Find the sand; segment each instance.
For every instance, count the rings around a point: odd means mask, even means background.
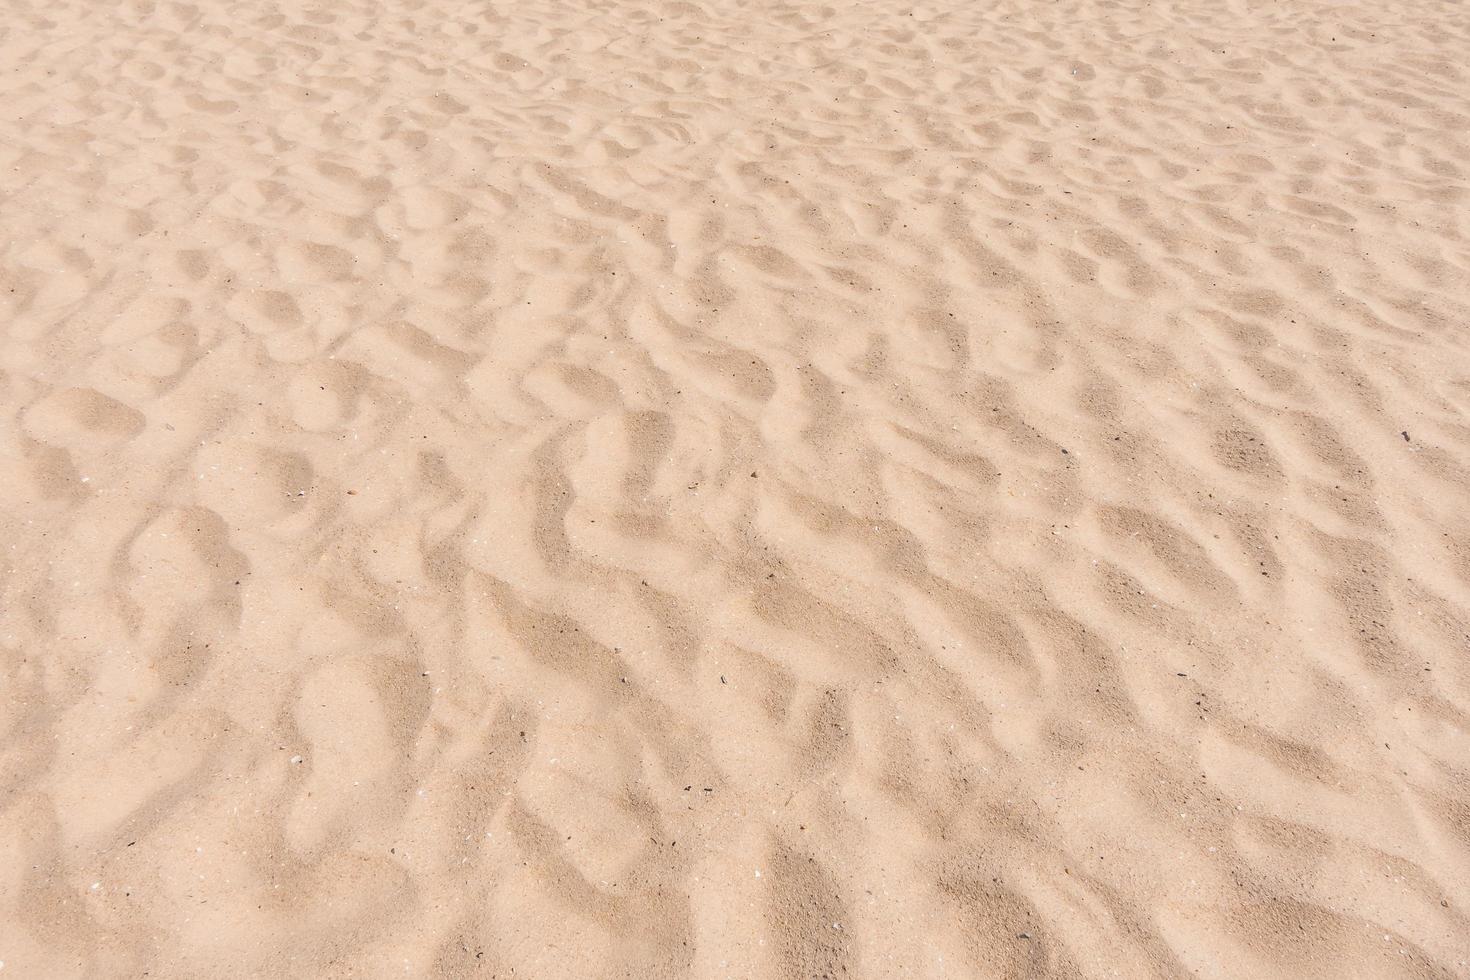
[[[5,977],[1467,977],[1470,972],[1470,23],[1460,3],[1185,0],[739,2],[347,0],[331,3],[7,1],[0,45],[0,952]]]

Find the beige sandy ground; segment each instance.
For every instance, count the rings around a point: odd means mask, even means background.
[[[0,951],[5,977],[1470,977],[1470,20],[1460,2],[970,0],[137,2],[5,0],[0,45]]]

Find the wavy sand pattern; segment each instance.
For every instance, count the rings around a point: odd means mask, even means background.
[[[9,0],[0,34],[0,532],[0,855],[0,956],[7,977],[1038,977],[1470,977],[1470,67],[1470,23],[1459,3],[1167,0],[777,2],[101,2]]]

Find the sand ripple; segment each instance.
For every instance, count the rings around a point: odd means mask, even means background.
[[[1470,221],[1470,25],[1458,3],[951,2],[306,3],[9,1],[0,35],[0,538],[0,954],[7,976],[1032,977],[1036,976],[1470,976]]]

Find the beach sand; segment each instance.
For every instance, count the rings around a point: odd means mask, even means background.
[[[0,51],[0,955],[4,977],[1470,977],[1470,21],[1457,1],[1043,0],[308,2],[6,0]]]

